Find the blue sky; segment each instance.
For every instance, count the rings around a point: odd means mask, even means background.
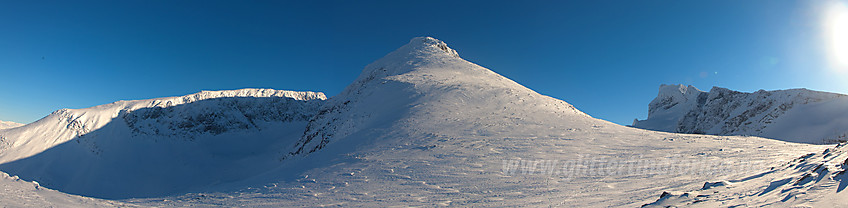
[[[331,95],[337,94],[358,75],[364,66],[418,36],[432,36],[446,42],[464,58],[488,68],[541,93],[567,101],[592,116],[623,124],[647,116],[647,105],[656,95],[658,86],[663,83],[691,84],[703,90],[718,86],[744,91],[801,88],[848,93],[847,74],[828,64],[827,42],[823,36],[823,14],[829,4],[825,1],[671,1],[403,1],[366,2],[354,1],[37,1],[0,1],[0,120],[29,123],[61,108],[83,108],[117,101],[183,95],[205,90],[257,88],[321,91]]]

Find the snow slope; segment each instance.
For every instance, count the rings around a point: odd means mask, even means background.
[[[839,94],[800,89],[768,91],[762,90],[751,93],[746,93],[715,87],[708,92],[701,91],[692,86],[674,85],[661,85],[658,95],[649,105],[649,114],[647,120],[634,120],[633,127],[670,132],[722,135],[748,135],[759,136],[787,141],[819,144],[845,141],[848,136],[848,96]]]
[[[620,126],[588,116],[567,103],[532,91],[487,69],[462,59],[444,43],[432,38],[414,38],[408,44],[367,66],[359,77],[339,95],[329,99],[307,126],[305,133],[296,144],[285,149],[280,167],[257,177],[216,187],[228,191],[192,193],[179,196],[129,200],[134,203],[155,206],[239,206],[262,207],[289,206],[354,206],[375,207],[398,206],[514,206],[633,207],[653,202],[663,190],[700,187],[704,181],[739,178],[810,152],[820,152],[825,146],[798,144],[753,137],[687,135],[650,131]]]
[[[301,133],[306,121],[313,116],[315,111],[325,97],[322,93],[299,92],[265,89],[243,89],[223,91],[206,91],[185,96],[133,101],[124,101],[83,109],[64,109],[57,111],[38,121],[19,128],[0,130],[0,170],[19,176],[24,179],[39,181],[42,186],[60,190],[64,192],[104,198],[117,198],[155,196],[182,192],[195,188],[242,178],[277,166],[278,149],[294,142]]]
[[[337,138],[342,138],[360,130],[378,128],[382,125],[398,122],[409,122],[420,119],[446,118],[450,116],[464,117],[461,127],[455,124],[445,125],[453,122],[424,122],[412,123],[416,129],[424,131],[443,131],[447,129],[456,129],[489,134],[502,131],[504,126],[521,125],[526,117],[537,116],[518,111],[510,114],[508,119],[496,126],[484,123],[490,119],[503,119],[499,112],[508,111],[519,107],[531,112],[544,112],[547,117],[555,117],[585,119],[589,117],[565,102],[541,95],[489,70],[459,58],[458,54],[443,42],[432,38],[415,38],[408,44],[365,67],[360,76],[340,94],[331,98],[308,124],[306,133],[289,155],[295,155],[313,152],[320,149]]]
[[[270,132],[275,138],[255,142],[257,146],[217,145],[219,151],[194,156],[187,144],[211,140],[205,136],[188,139],[165,128],[148,128],[138,135],[159,135],[155,129],[171,137],[156,136],[119,140],[96,140],[101,152],[78,159],[61,159],[65,152],[76,152],[86,146],[70,142],[69,147],[58,146],[26,159],[0,165],[0,170],[26,170],[21,176],[42,175],[44,169],[60,170],[40,161],[55,161],[51,165],[70,166],[63,170],[96,169],[95,173],[79,171],[75,174],[52,174],[37,180],[43,185],[50,181],[68,181],[80,184],[64,184],[58,190],[74,193],[110,191],[124,202],[142,206],[307,207],[331,206],[360,207],[417,206],[431,207],[440,206],[511,206],[632,207],[654,202],[663,191],[698,189],[704,182],[742,178],[790,161],[801,155],[822,151],[830,146],[791,143],[755,137],[719,136],[666,133],[626,127],[590,117],[563,101],[539,94],[490,70],[462,59],[442,41],[427,37],[413,39],[406,45],[365,67],[360,76],[340,94],[329,99],[315,109],[313,117],[303,121],[277,124],[291,126],[292,132]],[[120,174],[146,173],[132,175],[134,180],[153,174],[147,181],[131,184],[136,189],[118,188],[113,183],[128,185],[127,178],[100,177],[115,169],[129,169]],[[89,134],[104,138],[111,134],[132,134],[127,124],[117,127],[103,126],[100,131],[84,134],[79,144],[87,144]],[[254,150],[259,147],[268,148],[261,154],[222,154],[229,151]],[[158,113],[144,113],[134,117],[114,117],[119,119],[157,117]],[[255,131],[245,130],[232,137],[242,140],[255,137],[242,135]],[[222,175],[229,170],[239,170],[211,181],[207,175]],[[165,154],[165,159],[132,159]],[[168,194],[158,196],[151,193],[158,189]],[[169,119],[161,119],[168,124],[180,124]],[[155,169],[140,169],[132,166],[150,167]],[[169,185],[185,185],[175,189]],[[149,192],[129,192],[138,189]],[[188,105],[186,111],[195,107]]]
[[[848,149],[845,142],[835,147],[829,148],[821,152],[807,154],[744,178],[706,183],[699,189],[686,192],[666,192],[656,201],[647,205],[646,207],[666,207],[670,206],[703,207],[841,207],[848,205],[848,191],[844,191],[848,184]]]
[[[24,125],[24,124],[17,123],[8,121],[0,121],[0,129],[5,129],[18,127]]]

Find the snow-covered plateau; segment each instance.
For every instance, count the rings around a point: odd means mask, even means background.
[[[751,93],[740,92],[714,86],[708,93],[691,86],[677,85],[661,85],[657,96],[649,105],[649,112],[647,120],[634,120],[633,127],[670,132],[721,135],[746,135],[770,138],[786,141],[819,144],[832,144],[848,141],[848,96],[840,94],[800,89],[767,91],[763,90]]]
[[[419,37],[364,68],[360,76],[338,95],[326,99],[322,93],[250,89],[229,91],[211,91],[180,97],[120,102],[79,110],[63,109],[22,127],[0,130],[0,170],[16,177],[4,176],[0,183],[5,188],[0,203],[12,206],[170,206],[323,207],[455,206],[511,207],[515,206],[626,207],[697,204],[705,199],[714,206],[780,205],[789,206],[828,202],[845,205],[840,199],[844,164],[835,164],[848,156],[841,146],[794,143],[757,137],[684,134],[652,131],[618,125],[589,116],[564,101],[542,95],[492,71],[465,60],[443,42],[429,37]],[[723,190],[707,196],[685,198],[682,193],[700,193],[706,182],[709,187]]]

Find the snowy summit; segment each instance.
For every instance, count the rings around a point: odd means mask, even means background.
[[[544,111],[551,116],[566,116],[577,115],[588,117],[569,104],[537,93],[476,64],[461,59],[456,51],[448,47],[446,43],[430,37],[418,37],[393,52],[365,67],[359,77],[340,94],[329,99],[315,118],[310,121],[306,133],[289,155],[296,155],[313,152],[322,148],[336,138],[342,138],[360,130],[379,128],[384,125],[392,125],[405,119],[423,117],[417,120],[433,117],[446,117],[445,113],[466,115],[470,118],[485,119],[491,113],[502,111],[501,107],[516,108],[520,105],[533,111]],[[445,125],[450,122],[423,122],[417,124],[415,128],[424,128],[436,131],[440,129],[453,129],[458,126]],[[451,109],[465,109],[457,112]]]

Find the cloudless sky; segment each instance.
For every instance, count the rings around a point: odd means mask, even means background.
[[[446,42],[465,59],[488,68],[538,92],[567,101],[591,116],[629,125],[634,118],[645,119],[648,105],[661,83],[690,84],[704,90],[717,86],[744,91],[799,88],[848,93],[848,74],[829,66],[827,44],[822,31],[827,1],[714,0],[708,1],[631,1],[338,1],[165,1],[161,0],[91,1],[0,1],[0,120],[30,123],[60,108],[84,108],[116,101],[184,95],[206,90],[257,88],[320,91],[333,96],[356,78],[364,66],[403,45],[415,36],[432,36]]]

